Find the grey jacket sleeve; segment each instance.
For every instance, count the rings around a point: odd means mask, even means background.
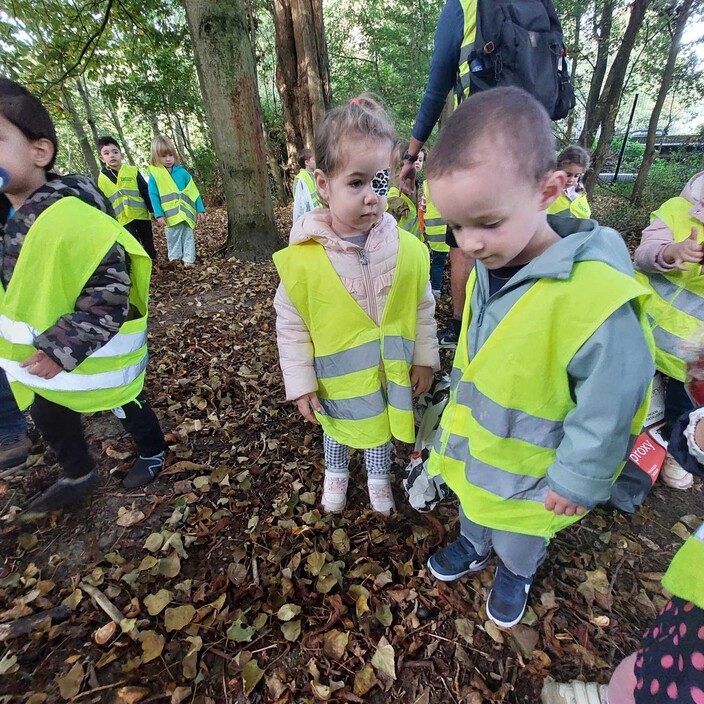
[[[630,425],[647,392],[655,370],[652,357],[635,312],[630,304],[626,304],[612,314],[578,351],[568,367],[576,407],[569,412],[564,422],[564,435],[547,476],[549,488],[561,496],[589,508],[608,500],[614,475],[629,449]]]

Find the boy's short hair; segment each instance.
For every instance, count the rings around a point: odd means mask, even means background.
[[[98,152],[100,152],[103,147],[112,145],[116,147],[118,150],[122,151],[121,146],[115,138],[106,135],[98,138],[97,143]]]
[[[312,149],[304,148],[298,152],[297,159],[300,168],[304,169],[306,166],[305,162],[313,157],[314,153]]]
[[[54,124],[48,112],[37,98],[21,85],[5,77],[0,77],[0,113],[11,123],[20,130],[25,137],[31,141],[46,139],[50,141],[54,148],[54,154],[48,164],[44,167],[47,172],[53,168],[58,150],[58,141]]]
[[[151,148],[151,165],[156,166],[160,166],[159,157],[170,154],[174,156],[174,165],[180,164],[180,159],[174,143],[170,138],[163,135],[158,135],[153,138]]]
[[[549,173],[556,168],[555,141],[549,116],[544,107],[525,90],[514,87],[500,87],[470,95],[449,118],[440,131],[438,138],[428,159],[426,170],[427,178],[432,179],[460,170],[471,168],[475,164],[474,153],[481,143],[497,148],[497,156],[501,151],[514,162],[516,173],[529,178],[537,184]]]

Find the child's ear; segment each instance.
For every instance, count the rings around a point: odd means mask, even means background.
[[[566,175],[564,171],[556,170],[547,175],[541,183],[540,194],[540,209],[545,210],[556,200],[563,191],[566,185]]]
[[[32,142],[32,151],[33,155],[32,160],[35,166],[43,168],[47,166],[51,161],[55,154],[55,148],[53,143],[49,139],[41,138]]]
[[[325,201],[329,201],[329,180],[325,173],[319,169],[315,169],[314,174],[313,173],[316,184],[317,189],[319,194]]]

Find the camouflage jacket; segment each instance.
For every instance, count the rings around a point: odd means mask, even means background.
[[[107,343],[117,332],[127,318],[129,311],[129,293],[131,284],[126,253],[122,246],[115,244],[107,253],[86,284],[76,301],[74,311],[59,318],[53,326],[35,338],[34,346],[48,355],[66,371],[72,370]],[[8,219],[9,209],[6,197],[0,194],[0,239],[0,276],[6,289],[13,274],[23,243],[32,224],[42,212],[63,197],[74,196],[108,214],[114,216],[110,205],[93,181],[81,175],[60,176],[49,174],[49,180],[32,194],[22,206]]]

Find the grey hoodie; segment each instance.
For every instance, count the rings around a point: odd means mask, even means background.
[[[631,423],[646,394],[655,370],[652,357],[633,306],[627,303],[615,311],[585,343],[569,364],[567,371],[576,407],[565,417],[563,438],[557,450],[557,456],[547,475],[549,487],[561,496],[590,508],[608,499],[615,472],[629,450]],[[468,333],[469,359],[474,357],[516,301],[540,278],[568,279],[575,263],[582,261],[601,261],[626,274],[633,276],[633,268],[626,247],[619,233],[592,220],[548,216],[549,225],[563,238],[524,267],[490,298],[488,270],[478,261],[476,267],[477,282],[471,300],[472,318]]]

